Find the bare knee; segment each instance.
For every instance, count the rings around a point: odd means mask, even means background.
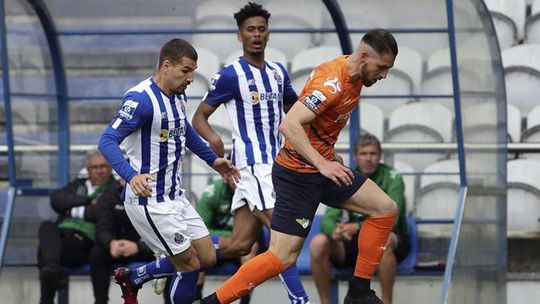
[[[393,200],[388,197],[386,199],[382,200],[381,200],[380,204],[377,204],[377,208],[374,215],[386,215],[390,214],[397,213],[398,210],[397,205]]]
[[[319,259],[328,255],[329,245],[330,247],[330,242],[328,238],[325,234],[319,234],[314,237],[313,238],[310,244],[310,249],[311,257],[314,258]]]
[[[208,269],[212,267],[216,264],[217,260],[216,255],[214,254],[207,254],[205,255],[199,255],[198,259],[199,259],[200,264],[201,268],[206,269]]]

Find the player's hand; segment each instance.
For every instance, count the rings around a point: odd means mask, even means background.
[[[332,240],[337,241],[344,241],[345,239],[345,233],[344,235],[345,229],[345,223],[339,222],[334,229],[332,235]]]
[[[110,253],[111,257],[116,258],[122,256],[121,242],[118,240],[112,240],[109,244]]]
[[[228,179],[232,178],[237,183],[240,179],[240,173],[238,169],[233,165],[232,164],[230,160],[223,158],[217,158],[214,163],[212,167],[215,170],[219,173],[220,173],[223,179]]]
[[[338,186],[346,185],[348,186],[352,184],[352,180],[354,176],[353,172],[348,168],[336,161],[331,161],[325,160],[317,166],[317,168],[321,174],[334,182]]]
[[[152,175],[145,173],[147,174],[141,174],[137,175],[131,179],[130,184],[132,190],[136,196],[149,197],[153,196],[152,195],[152,189],[147,181],[150,180],[154,181],[155,179]]]
[[[139,251],[138,245],[134,242],[127,240],[120,240],[121,244],[122,251],[122,255],[123,257],[127,257],[131,256],[135,254]]]

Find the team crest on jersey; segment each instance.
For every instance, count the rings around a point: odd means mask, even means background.
[[[132,100],[127,100],[122,106],[122,107],[119,112],[118,115],[126,120],[130,120],[133,118],[133,114],[139,103]]]
[[[251,101],[253,105],[258,104],[260,100],[260,96],[258,92],[254,91],[250,92],[251,97]]]
[[[282,79],[278,72],[279,71],[274,70],[273,73],[274,71],[274,77],[278,85],[282,85]]]
[[[328,77],[324,84],[323,83],[324,87],[330,86],[329,92],[333,94],[334,94],[341,91],[341,85],[337,77],[331,78],[332,77]]]
[[[317,90],[314,90],[311,94],[304,98],[303,102],[308,108],[312,109],[312,110],[317,108],[322,102],[326,100],[326,96],[321,92]]]
[[[215,90],[216,86],[217,83],[221,75],[219,73],[217,74],[213,77],[212,78],[210,81],[209,91],[211,91]]]
[[[185,239],[184,235],[178,232],[176,234],[175,232],[174,238],[174,242],[178,244],[182,244],[185,240]]]

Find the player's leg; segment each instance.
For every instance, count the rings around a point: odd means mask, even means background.
[[[224,259],[240,257],[250,253],[252,246],[257,240],[260,234],[261,224],[257,217],[255,217],[247,205],[245,204],[234,211],[234,218],[235,220],[231,237],[218,237],[218,247],[216,251],[219,259]],[[216,238],[212,239],[215,243]]]
[[[386,248],[381,259],[381,261],[377,271],[381,287],[382,295],[382,299],[385,304],[392,304],[393,289],[397,268],[397,261],[395,251],[398,245],[398,238],[395,233],[391,232],[386,245]]]
[[[395,203],[371,180],[365,179],[358,189],[341,205],[342,208],[368,216],[361,228],[359,233],[358,242],[359,253],[356,264],[353,278],[346,298],[345,303],[361,303],[358,301],[363,301],[367,303],[383,303],[373,293],[370,286],[372,277],[380,262],[386,243],[397,213],[397,208]],[[363,176],[356,172],[353,181],[361,179]],[[334,187],[335,191],[339,191],[339,187]]]
[[[330,296],[331,274],[331,260],[335,263],[341,265],[345,260],[345,248],[342,242],[336,242],[329,239],[325,234],[322,233],[314,236],[310,244],[311,266],[312,275],[319,295],[320,303],[323,304],[330,304],[331,302]]]

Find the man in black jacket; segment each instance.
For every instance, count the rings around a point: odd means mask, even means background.
[[[113,265],[119,265],[137,261],[148,262],[154,259],[153,252],[142,242],[140,237],[132,225],[124,209],[123,201],[119,198],[125,183],[122,179],[120,182],[116,182],[99,198],[97,205],[100,211],[100,215],[97,224],[96,243],[90,254],[91,274],[95,300],[96,304],[108,303],[108,292],[112,273]]]
[[[99,215],[98,208],[96,204],[97,200],[114,182],[111,167],[98,150],[87,153],[87,162],[88,178],[77,178],[62,188],[52,192],[50,198],[52,208],[60,215],[56,222],[46,221],[42,223],[39,229],[38,265],[40,273],[41,297],[40,304],[53,304],[55,293],[61,286],[61,277],[60,266],[77,267],[89,263],[89,255],[94,243],[96,232],[95,222]]]

